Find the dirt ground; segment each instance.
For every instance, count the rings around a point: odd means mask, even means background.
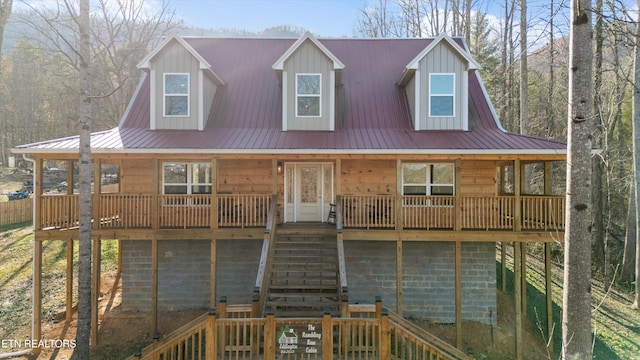
[[[123,312],[120,307],[121,301],[120,280],[114,271],[103,275],[99,305],[100,316],[99,327],[99,345],[92,350],[92,359],[123,359],[132,354],[134,350],[149,343],[154,335],[149,332],[150,319],[146,314]],[[513,299],[499,293],[498,298],[500,312],[497,323],[492,326],[469,321],[463,322],[463,349],[472,348],[476,359],[510,359],[514,357],[514,322],[513,313],[508,310],[514,308]],[[546,348],[541,338],[539,330],[524,320],[524,359],[542,359],[549,358],[546,352]],[[70,340],[75,339],[76,317],[68,325],[62,317],[61,321],[52,320],[43,324],[43,339],[51,339]],[[192,319],[202,314],[204,310],[195,310],[160,314],[158,324],[162,335],[166,334]],[[436,324],[415,319],[415,322],[433,334],[450,343],[455,344],[455,325]],[[61,360],[70,359],[73,349],[69,348],[49,349],[42,350],[39,356],[17,357],[24,359],[54,359]]]

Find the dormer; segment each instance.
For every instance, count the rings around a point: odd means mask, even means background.
[[[280,80],[282,91],[282,131],[293,130],[335,130],[336,85],[340,84],[341,72],[345,65],[308,31],[296,41],[272,66]]]
[[[414,129],[418,131],[423,130],[468,130],[468,76],[470,72],[477,70],[479,66],[469,53],[459,45],[450,37],[444,33],[437,37],[407,65],[398,84],[404,87],[408,98]]]
[[[150,80],[150,129],[195,130],[204,130],[215,95],[219,87],[224,86],[224,82],[220,78],[212,69],[210,64],[180,36],[174,35],[168,37],[139,63],[137,67],[148,73]]]

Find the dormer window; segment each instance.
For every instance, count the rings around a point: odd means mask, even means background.
[[[164,73],[164,116],[171,117],[190,117],[189,106],[189,73]]]
[[[296,117],[321,117],[321,74],[296,74]]]
[[[455,110],[455,74],[432,73],[429,77],[429,117],[451,117],[455,116],[454,108]]]

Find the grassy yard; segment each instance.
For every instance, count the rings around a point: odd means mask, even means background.
[[[632,295],[612,288],[604,288],[602,281],[592,280],[592,324],[595,335],[593,354],[593,359],[640,359],[640,311],[630,308],[633,301]],[[546,307],[544,271],[544,264],[541,258],[530,254],[527,258],[527,317],[539,328],[547,330],[546,317]],[[562,285],[563,281],[562,266],[554,261],[552,276],[553,321],[554,325],[553,344],[556,358],[560,358],[562,337],[561,335],[562,319],[561,307],[562,303]],[[507,292],[513,294],[513,268],[512,247],[508,247],[507,263],[508,274],[507,279]],[[498,260],[497,268],[499,280],[500,264]]]

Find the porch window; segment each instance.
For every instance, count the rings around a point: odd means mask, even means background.
[[[433,73],[429,75],[429,117],[453,117],[454,113],[455,93],[454,94],[455,74],[447,74]]]
[[[163,163],[163,190],[164,194],[211,194],[212,190],[212,167],[211,163]]]
[[[164,116],[173,117],[189,117],[189,73],[164,73]]]
[[[321,117],[321,74],[296,74],[296,117]]]
[[[403,195],[424,196],[441,196],[454,195],[454,189],[455,169],[454,164],[448,163],[435,163],[431,164],[425,163],[404,163],[402,167],[403,191]]]

